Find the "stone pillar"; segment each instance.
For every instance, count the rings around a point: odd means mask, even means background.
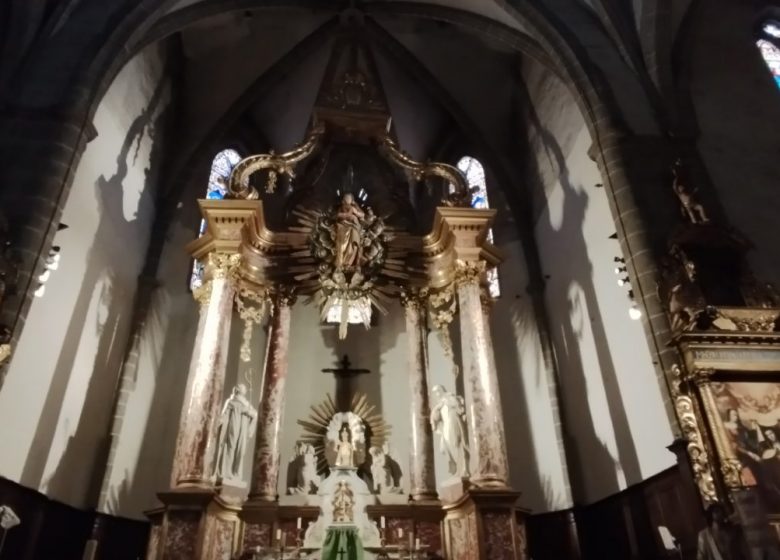
[[[484,275],[485,261],[464,261],[458,260],[455,278],[459,308],[465,394],[469,425],[471,463],[470,467],[472,484],[481,487],[506,487],[508,480],[508,464],[502,411],[491,335],[487,318],[482,306],[480,281]]]
[[[213,453],[211,448],[213,429],[220,412],[228,350],[230,326],[235,290],[232,273],[240,257],[236,254],[232,255],[211,253],[208,257],[206,273],[208,279],[195,295],[200,303],[200,318],[188,376],[184,402],[175,452],[172,479],[172,487],[192,486],[211,487]]]
[[[411,437],[409,473],[412,499],[418,501],[435,500],[437,496],[435,485],[435,474],[433,456],[433,442],[430,418],[429,394],[427,377],[428,367],[427,336],[425,322],[425,309],[419,293],[409,293],[400,298],[405,310],[406,326],[409,348],[408,363],[411,410]]]
[[[279,474],[280,448],[279,444],[282,418],[284,409],[284,392],[288,366],[288,355],[290,332],[291,309],[294,299],[289,294],[279,293],[275,298],[269,331],[263,378],[258,409],[258,424],[251,484],[250,501],[259,501],[272,502],[276,500]]]

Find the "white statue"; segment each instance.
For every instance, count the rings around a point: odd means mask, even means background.
[[[369,453],[371,456],[371,475],[375,493],[380,494],[387,490],[389,486],[392,486],[392,482],[389,478],[386,463],[386,456],[384,450],[377,446],[373,446],[369,449]]]
[[[219,423],[217,442],[217,456],[215,466],[215,475],[222,480],[240,480],[246,444],[252,432],[257,415],[257,411],[253,408],[246,397],[247,389],[244,384],[238,384],[224,404]]]
[[[297,442],[295,448],[295,453],[288,468],[288,494],[315,494],[321,483],[321,478],[317,472],[317,461],[316,452],[314,448],[311,444],[303,442]]]
[[[345,424],[339,432],[339,441],[333,443],[336,451],[336,455],[335,466],[345,468],[354,468],[354,448],[351,441],[352,439],[350,429]]]
[[[307,494],[316,492],[321,483],[321,478],[317,472],[317,461],[314,447],[310,444],[306,444],[303,453],[303,465],[301,471],[301,479],[305,493]]]
[[[451,475],[463,478],[469,476],[468,465],[468,449],[465,426],[465,404],[463,398],[457,395],[450,393],[439,384],[432,388],[433,399],[435,403],[432,409],[430,419],[433,431],[439,435],[441,451],[448,459],[448,469]]]

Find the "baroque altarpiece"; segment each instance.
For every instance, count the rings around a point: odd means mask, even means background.
[[[748,548],[755,551],[774,547],[780,533],[780,389],[780,298],[771,284],[759,282],[748,265],[749,242],[738,232],[710,216],[700,201],[685,166],[679,159],[673,167],[673,189],[680,202],[681,220],[668,237],[666,256],[662,263],[658,293],[666,309],[672,331],[672,344],[678,351],[680,363],[672,366],[669,377],[670,390],[682,435],[676,450],[689,467],[703,506],[722,504],[740,526]]]
[[[489,325],[490,301],[486,287],[487,274],[501,259],[488,234],[495,211],[471,208],[471,187],[457,169],[443,163],[418,162],[401,150],[393,134],[392,119],[369,51],[353,38],[336,41],[304,141],[291,152],[259,154],[242,159],[231,172],[226,200],[200,200],[206,233],[188,247],[204,267],[204,282],[195,292],[200,315],[179,430],[170,489],[158,495],[164,507],[151,513],[150,559],[373,558],[525,559],[524,513],[515,507],[519,494],[509,487],[506,443]],[[296,300],[319,308],[322,318],[337,322],[342,338],[352,322],[371,326],[371,313],[382,313],[395,299],[403,306],[408,347],[408,397],[403,404],[411,419],[409,460],[391,456],[386,446],[389,427],[365,396],[352,391],[350,377],[361,372],[344,359],[340,367],[329,370],[338,377],[336,396],[324,395],[298,423],[302,432],[282,489],[280,458],[281,426],[290,349],[291,307]],[[240,357],[249,359],[253,325],[268,320],[268,338],[260,396],[256,409],[240,384],[223,405],[230,322],[235,309],[246,325]],[[427,333],[429,326],[439,332],[455,373],[463,376],[464,395],[456,395],[428,382]],[[434,471],[434,432],[448,465],[450,479],[436,481]],[[458,366],[449,339],[449,326],[460,327],[462,357]],[[239,468],[244,459],[252,462],[251,479],[244,489]],[[401,470],[409,478],[410,494],[401,497],[398,481]],[[254,450],[244,450],[245,434],[256,429]],[[299,495],[296,505],[281,505],[278,494]],[[376,498],[396,494],[397,500]]]

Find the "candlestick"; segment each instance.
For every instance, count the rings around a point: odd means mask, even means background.
[[[412,551],[413,549],[413,534],[411,533],[410,532],[408,536],[409,540],[409,550]]]

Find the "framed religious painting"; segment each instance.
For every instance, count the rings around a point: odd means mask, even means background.
[[[766,508],[771,515],[780,515],[780,378],[775,374],[745,377],[738,374],[717,377],[700,388],[719,456],[724,481],[729,488],[757,487],[764,500]]]

